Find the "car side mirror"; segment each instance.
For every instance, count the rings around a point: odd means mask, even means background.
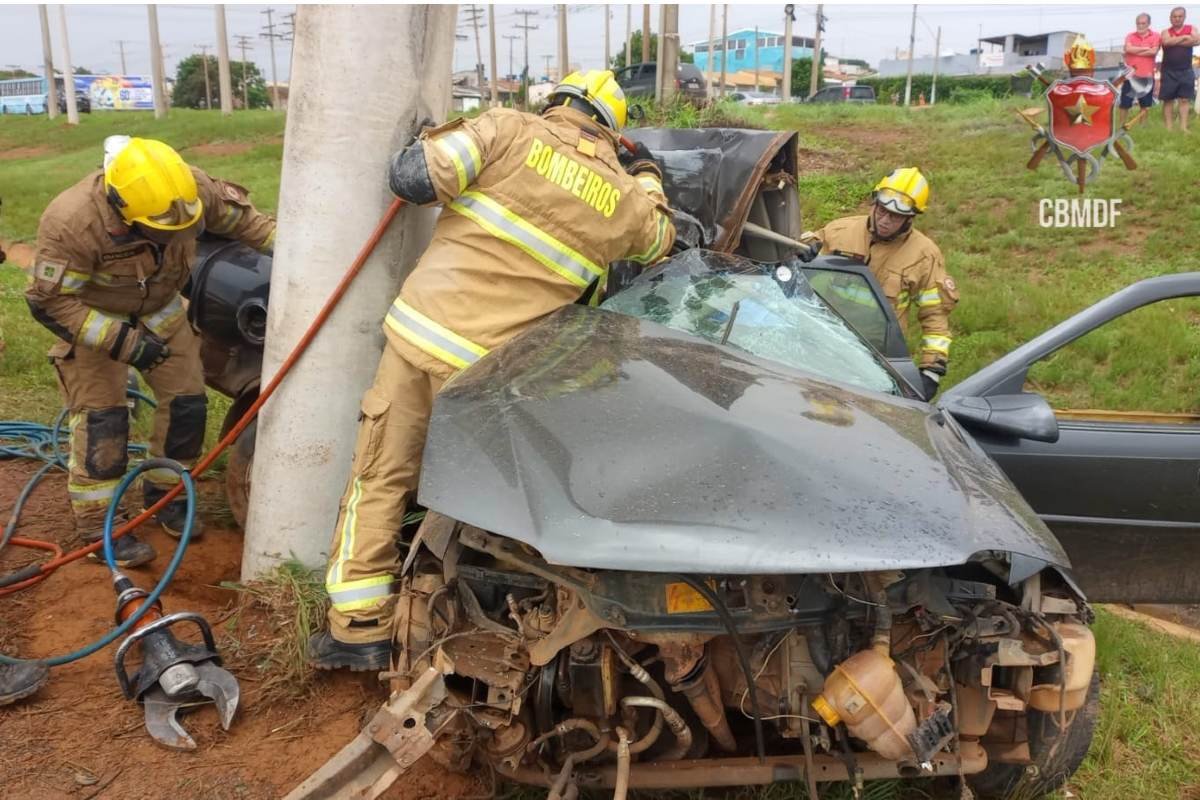
[[[989,397],[963,397],[951,395],[943,398],[939,407],[951,415],[964,426],[991,433],[1051,443],[1056,442],[1060,436],[1057,420],[1050,405],[1039,394],[1028,394],[1000,395]]]

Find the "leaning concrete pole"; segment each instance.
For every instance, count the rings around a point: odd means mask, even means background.
[[[66,6],[59,4],[59,15],[60,33],[62,41],[64,92],[68,123],[72,125],[79,125],[79,118],[74,80],[74,69],[72,65],[69,46],[68,28],[65,7]],[[55,76],[51,75],[49,80],[53,81]]]
[[[58,95],[56,83],[54,77],[53,56],[47,6],[42,3],[39,8],[44,64],[44,74],[48,83],[47,96],[47,111],[49,119],[55,119],[58,114]]]
[[[410,139],[422,119],[444,120],[448,115],[455,28],[454,5],[299,5],[295,22],[295,67],[287,122],[263,371],[264,384],[274,374],[316,314],[392,200],[385,178],[390,156]],[[293,556],[313,568],[324,564],[340,498],[349,471],[362,393],[371,384],[384,341],[380,324],[404,276],[428,242],[433,218],[428,211],[407,208],[395,221],[332,317],[264,409],[259,421],[241,576],[247,580]]]
[[[160,42],[157,12],[156,6],[152,4],[147,6],[149,23],[150,51],[152,74],[155,119],[164,119],[167,115],[167,106],[164,67]]]
[[[216,29],[218,60],[218,77],[221,112],[223,116],[231,116],[233,109],[233,94],[229,53],[225,6],[219,3],[215,6],[216,14]]]

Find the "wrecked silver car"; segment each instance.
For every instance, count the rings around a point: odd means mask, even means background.
[[[505,779],[550,787],[550,797],[574,797],[580,790],[681,788],[807,781],[813,797],[822,782],[939,777],[964,781],[985,797],[1061,786],[1086,755],[1098,711],[1090,610],[1071,578],[1063,549],[1002,473],[952,417],[920,401],[888,363],[812,290],[803,265],[690,250],[643,274],[599,308],[566,307],[456,376],[438,395],[431,420],[419,495],[429,512],[407,549],[398,612],[394,694],[358,738],[293,793],[292,797],[374,796],[422,755],[456,771],[487,767]]]

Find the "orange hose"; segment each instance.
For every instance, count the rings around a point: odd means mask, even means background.
[[[211,451],[204,456],[190,472],[195,477],[202,475],[228,446],[233,443],[254,418],[310,344],[360,271],[405,202],[395,197],[354,260],[308,328],[271,380],[239,420]],[[60,554],[40,566],[41,574],[0,589],[0,596],[5,596],[30,587],[42,581],[58,568],[99,550],[104,546],[101,540],[63,555],[57,546],[47,547],[48,543],[28,544],[34,540],[13,538],[12,542],[47,549],[54,549]],[[113,532],[114,539],[129,533],[156,513],[182,492],[184,484],[178,483],[156,503]]]

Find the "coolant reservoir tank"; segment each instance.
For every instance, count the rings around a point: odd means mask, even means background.
[[[1045,712],[1057,712],[1061,708],[1066,711],[1073,711],[1082,707],[1086,701],[1095,665],[1096,645],[1092,632],[1086,625],[1076,622],[1056,622],[1051,625],[1059,634],[1068,660],[1065,685],[1056,682],[1048,684],[1037,684],[1032,687],[1029,703],[1035,709]]]
[[[911,759],[913,754],[907,738],[916,728],[915,714],[904,694],[900,678],[891,658],[873,649],[861,651],[834,667],[833,672],[826,678],[822,692],[812,703],[813,707],[830,726],[844,721],[850,734],[866,742],[871,750],[890,760]]]

